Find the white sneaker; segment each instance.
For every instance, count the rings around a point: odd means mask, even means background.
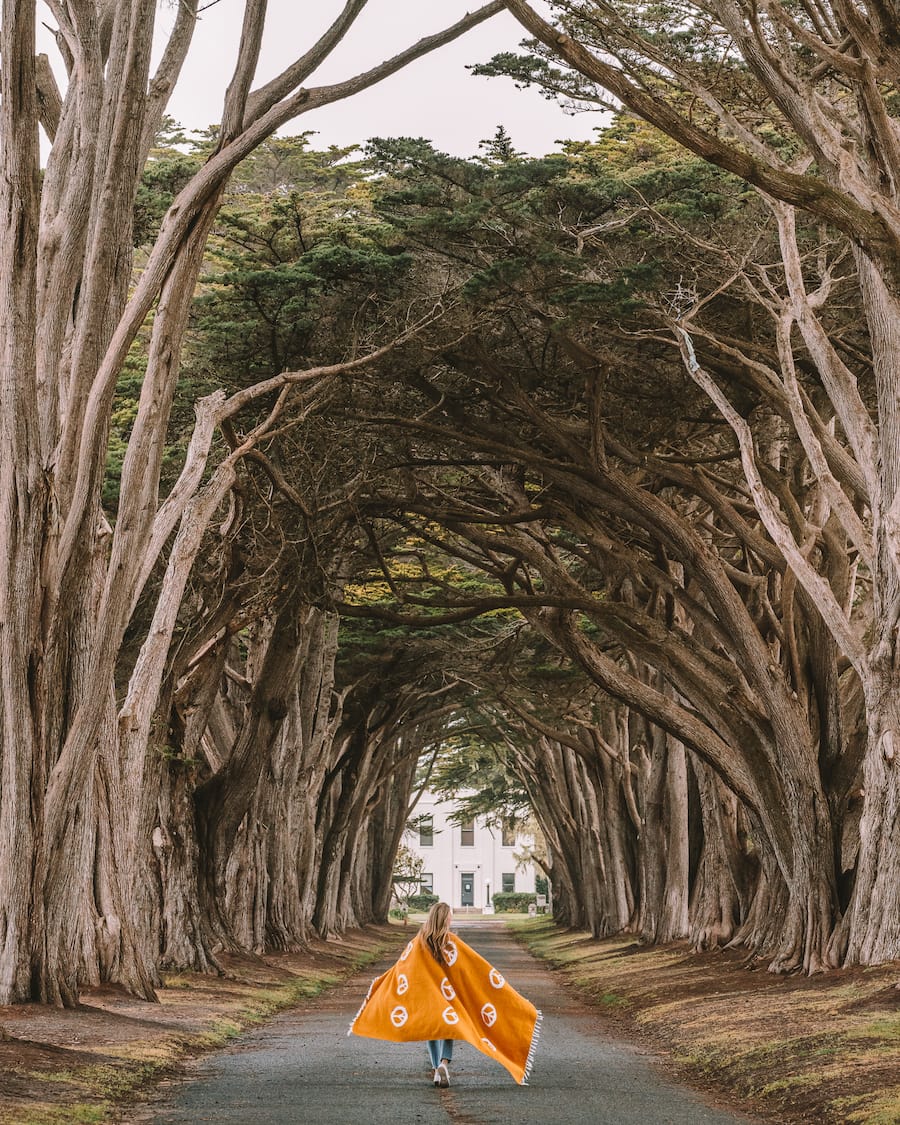
[[[435,1085],[437,1085],[441,1088],[446,1088],[450,1086],[450,1083],[448,1069],[446,1063],[441,1062],[435,1072]]]

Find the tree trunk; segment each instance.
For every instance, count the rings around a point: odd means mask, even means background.
[[[377,749],[377,738],[370,735],[366,729],[360,729],[355,734],[339,776],[335,779],[334,798],[331,818],[324,836],[318,879],[313,924],[320,937],[327,938],[340,934],[354,920],[349,916],[348,881],[350,866],[348,848],[353,844],[364,818],[368,793],[374,774],[373,759]]]
[[[295,688],[302,652],[302,614],[290,600],[278,614],[265,645],[258,672],[253,678],[243,723],[226,761],[219,770],[194,793],[200,859],[200,891],[204,917],[212,927],[216,940],[227,948],[235,946],[235,938],[227,919],[229,865],[240,833],[244,832],[243,847],[256,849],[255,834],[247,820],[262,772],[266,767],[288,709],[288,702]]]
[[[310,609],[305,628],[310,632],[310,644],[301,668],[297,691],[293,698],[272,770],[271,805],[266,821],[270,826],[267,854],[269,881],[265,944],[268,949],[286,950],[303,948],[309,941],[312,915],[304,899],[303,882],[315,854],[315,811],[340,719],[343,699],[334,695],[334,671],[337,652],[339,622],[337,616]]]
[[[395,859],[406,828],[409,804],[418,763],[417,755],[410,755],[398,767],[387,783],[383,785],[379,802],[369,821],[368,836],[370,847],[368,869],[368,900],[372,921],[387,923],[393,890],[393,872]]]
[[[0,536],[5,556],[0,572],[0,1005],[23,1001],[31,995],[32,966],[38,954],[43,923],[43,903],[32,897],[36,842],[45,769],[33,709],[42,702],[34,698],[40,658],[39,621],[41,532],[46,515],[47,487],[38,452],[40,448],[36,389],[35,318],[39,192],[38,179],[38,113],[35,76],[35,4],[27,0],[19,4],[3,4],[0,83],[0,132],[5,140],[0,151],[0,492]]]
[[[873,724],[869,729],[869,738],[863,769],[864,803],[859,828],[860,848],[851,902],[833,950],[835,959],[840,956],[842,944],[846,947],[844,962],[848,964],[876,964],[897,958],[900,953],[900,736],[900,688],[892,668],[882,677],[881,692],[869,689],[868,708]]]
[[[740,851],[737,826],[738,802],[705,764],[692,756],[691,767],[698,784],[702,838],[700,856],[692,886],[689,917],[690,939],[693,947],[698,950],[719,948],[729,944],[746,914],[749,897],[743,888],[751,879],[752,864]]]

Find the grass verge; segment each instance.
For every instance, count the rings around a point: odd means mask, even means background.
[[[826,1125],[900,1125],[900,964],[866,969],[847,969],[813,977],[779,976],[748,968],[745,960],[732,951],[696,954],[681,942],[655,948],[620,939],[595,940],[585,933],[563,930],[543,918],[509,923],[512,930],[532,952],[562,974],[585,999],[595,1004],[617,1030],[651,1046],[685,1080],[736,1099],[747,1111],[785,1125],[815,1121]]]
[[[121,1119],[121,1112],[189,1058],[222,1046],[245,1030],[262,1023],[276,1013],[311,1000],[409,940],[401,927],[382,926],[349,933],[339,942],[318,942],[302,953],[249,959],[229,959],[222,978],[190,973],[168,975],[157,1004],[142,1002],[111,988],[86,991],[77,1010],[56,1010],[34,1004],[0,1009],[0,1117],[0,1125],[100,1125]]]

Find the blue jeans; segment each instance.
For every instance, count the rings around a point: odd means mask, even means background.
[[[454,1040],[433,1040],[427,1041],[429,1055],[433,1068],[437,1068],[440,1062],[445,1059],[449,1062],[452,1058]]]

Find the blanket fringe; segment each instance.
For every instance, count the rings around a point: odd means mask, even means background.
[[[532,1069],[541,1032],[543,1019],[542,1011],[538,1010],[535,1024],[532,1036],[521,1085],[528,1085],[527,1081]]]
[[[371,996],[375,983],[378,978],[374,978],[371,983],[364,999],[358,1011],[351,1022],[346,1034],[349,1036],[353,1033],[354,1026],[360,1016],[365,1008]]]

